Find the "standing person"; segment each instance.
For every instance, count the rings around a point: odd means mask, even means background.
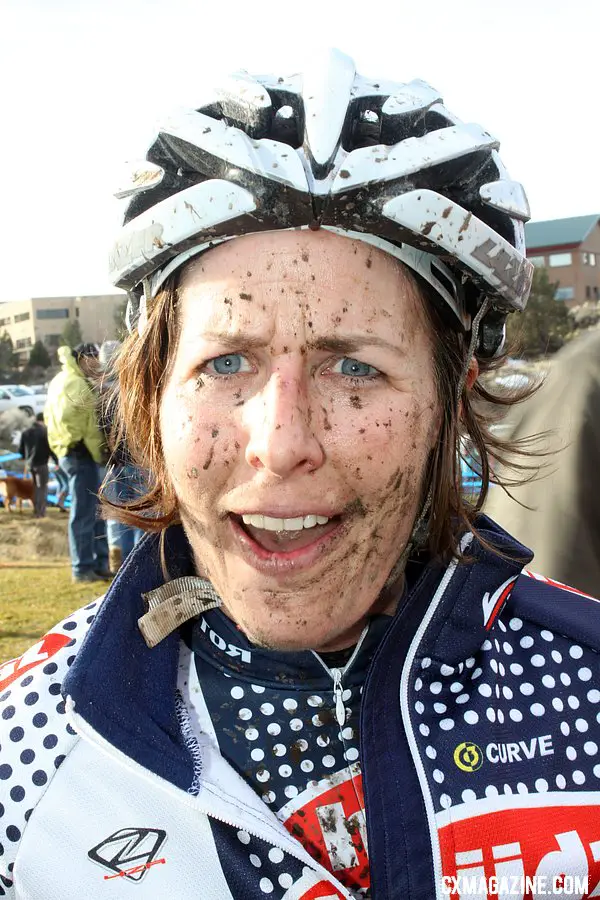
[[[553,357],[546,381],[534,395],[511,411],[507,431],[510,440],[523,440],[538,434],[537,447],[544,452],[542,477],[510,489],[510,495],[498,488],[491,491],[485,510],[520,540],[527,543],[535,553],[536,565],[546,576],[600,598],[600,493],[597,487],[598,470],[600,465],[600,331],[595,331],[573,340]]]
[[[79,345],[72,350],[67,346],[59,348],[58,356],[63,368],[50,383],[45,411],[50,445],[58,458],[60,467],[67,475],[71,500],[69,515],[69,539],[73,582],[85,582],[109,578],[108,553],[105,522],[99,517],[98,493],[101,481],[100,469],[105,457],[105,445],[96,414],[96,397],[88,379],[95,377],[98,369],[98,347],[89,343]]]
[[[48,441],[47,429],[44,423],[44,413],[38,413],[33,424],[22,432],[19,445],[18,452],[25,460],[26,464],[32,475],[34,482],[34,518],[42,518],[46,516],[48,479],[48,462],[51,457],[58,464],[57,457],[50,447]]]
[[[484,465],[476,504],[463,495],[459,463],[460,438],[471,439],[482,460],[508,448],[491,430],[480,376],[502,352],[505,315],[526,305],[533,267],[524,257],[523,222],[529,214],[522,188],[506,176],[495,139],[478,126],[462,124],[423,81],[402,84],[358,76],[351,60],[338,53],[304,75],[234,76],[218,90],[198,89],[207,104],[167,119],[123,194],[129,196],[124,225],[111,254],[112,282],[130,290],[137,323],[119,357],[119,422],[134,459],[152,474],[145,496],[122,507],[121,516],[154,532],[137,546],[102,600],[69,617],[50,634],[51,664],[38,653],[0,699],[3,824],[6,834],[3,880],[10,900],[51,896],[66,900],[120,896],[214,900],[431,899],[475,893],[461,879],[479,878],[478,896],[496,895],[501,874],[523,897],[536,873],[549,886],[581,878],[593,897],[600,877],[600,606],[590,599],[527,575],[528,550],[479,512],[490,480]]]
[[[143,477],[139,470],[133,463],[125,445],[121,443],[115,443],[113,431],[114,419],[114,405],[118,400],[118,388],[115,381],[114,363],[121,345],[118,341],[104,341],[99,350],[100,380],[99,420],[110,454],[105,475],[104,490],[105,497],[114,503],[124,504],[142,496],[145,492]],[[143,530],[110,517],[106,521],[107,535],[109,550],[109,565],[111,573],[115,574],[143,535]]]
[[[54,474],[57,480],[58,485],[57,506],[62,512],[67,512],[65,504],[68,494],[69,487],[68,486],[68,478],[65,472],[61,468],[58,464],[54,470]]]

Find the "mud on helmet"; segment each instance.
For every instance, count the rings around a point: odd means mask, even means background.
[[[525,257],[524,226],[530,211],[522,186],[509,178],[498,154],[499,142],[478,125],[463,123],[445,108],[440,94],[419,79],[405,84],[368,78],[357,74],[352,59],[333,50],[307,72],[290,76],[256,76],[240,72],[199,97],[197,109],[182,110],[163,121],[143,161],[132,165],[116,196],[127,200],[124,223],[109,255],[112,283],[129,292],[128,325],[143,328],[146,306],[170,274],[194,255],[221,242],[244,234],[294,228],[325,228],[373,244],[398,258],[432,286],[453,327],[472,334],[479,356],[492,357],[501,350],[507,313],[525,308],[534,267]]]

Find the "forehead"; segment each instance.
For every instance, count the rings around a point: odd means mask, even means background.
[[[179,287],[182,338],[185,343],[204,333],[257,334],[278,332],[304,340],[337,332],[371,334],[389,338],[390,331],[430,343],[422,310],[423,300],[411,274],[394,257],[364,242],[322,230],[281,231],[243,236],[221,244],[189,263],[182,272]]]
[[[361,241],[347,238],[321,229],[315,232],[308,230],[270,232],[244,236],[215,247],[187,265],[181,275],[180,288],[184,293],[200,285],[216,289],[236,281],[247,282],[250,278],[265,284],[295,283],[308,289],[326,291],[334,289],[342,283],[370,292],[393,287],[405,294],[412,286],[412,279],[393,257]]]

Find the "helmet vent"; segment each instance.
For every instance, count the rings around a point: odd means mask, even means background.
[[[296,110],[290,105],[286,103],[278,108],[273,117],[269,138],[286,144],[297,150],[302,144],[302,128]]]

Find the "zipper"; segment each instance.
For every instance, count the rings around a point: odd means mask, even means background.
[[[341,728],[343,728],[346,720],[346,711],[343,699],[343,686],[342,679],[349,671],[356,659],[369,630],[369,624],[367,624],[363,630],[351,656],[345,666],[341,669],[337,667],[330,669],[316,651],[311,651],[322,666],[332,679],[336,721]]]
[[[250,835],[271,845],[294,857],[308,867],[319,877],[336,888],[345,899],[352,900],[352,896],[342,884],[324,867],[313,859],[297,840],[290,837],[290,842],[277,837],[278,831],[272,826],[262,831],[258,825],[255,829],[250,828],[247,821],[237,821],[222,814],[217,814],[199,802],[198,797],[186,793],[141,765],[116,748],[94,730],[75,710],[75,703],[69,695],[66,699],[66,708],[72,724],[83,738],[109,756],[161,790],[175,794],[178,800],[188,806],[192,806],[199,812],[232,828],[245,831]],[[259,822],[256,813],[236,798],[225,798],[225,802],[234,805]],[[205,790],[214,795],[218,800],[223,801],[220,789],[204,782]]]
[[[401,714],[409,747],[420,785],[426,810],[434,874],[434,885],[437,898],[442,884],[442,864],[438,833],[433,802],[426,774],[419,751],[413,728],[408,693],[410,672],[419,645],[455,573],[458,563],[456,557],[450,563],[436,591],[432,600],[413,637],[402,669],[400,685],[400,700]],[[473,540],[473,535],[469,533],[463,537],[460,543],[461,552],[464,552]]]

